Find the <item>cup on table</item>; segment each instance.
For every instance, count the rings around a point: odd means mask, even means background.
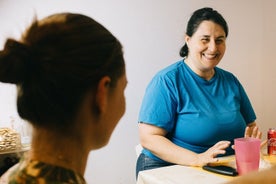
[[[237,170],[240,176],[241,175],[242,175],[252,171],[255,171],[259,169],[260,155],[260,148],[261,140],[256,138],[236,138],[235,140],[234,138],[235,155]]]

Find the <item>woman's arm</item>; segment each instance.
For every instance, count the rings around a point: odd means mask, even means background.
[[[230,145],[230,141],[221,141],[216,144],[205,152],[200,154],[191,151],[183,148],[174,144],[170,140],[165,137],[167,133],[165,130],[156,126],[144,123],[139,123],[139,129],[140,141],[142,146],[150,151],[155,155],[165,161],[181,165],[196,166],[201,166],[212,162],[216,162],[218,158],[214,158],[219,154],[225,154],[225,149]]]

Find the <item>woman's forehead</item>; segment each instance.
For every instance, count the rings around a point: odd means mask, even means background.
[[[199,25],[197,29],[194,34],[195,35],[208,36],[212,35],[216,35],[218,37],[224,36],[225,38],[225,34],[226,34],[222,26],[212,21],[202,21]]]

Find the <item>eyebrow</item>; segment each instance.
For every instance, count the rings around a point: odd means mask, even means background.
[[[227,37],[225,36],[220,36],[215,39],[221,39],[221,38],[225,39]]]
[[[225,39],[227,37],[225,36],[221,35],[223,36],[219,36],[215,39],[221,39],[221,38]],[[209,38],[211,36],[207,35],[203,35],[202,37],[208,37]]]

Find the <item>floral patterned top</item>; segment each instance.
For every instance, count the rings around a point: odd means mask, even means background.
[[[1,184],[86,184],[86,182],[83,176],[69,169],[53,165],[48,164],[38,161],[33,160],[26,162],[23,158],[20,162],[8,170],[5,174],[1,176],[0,183]]]

